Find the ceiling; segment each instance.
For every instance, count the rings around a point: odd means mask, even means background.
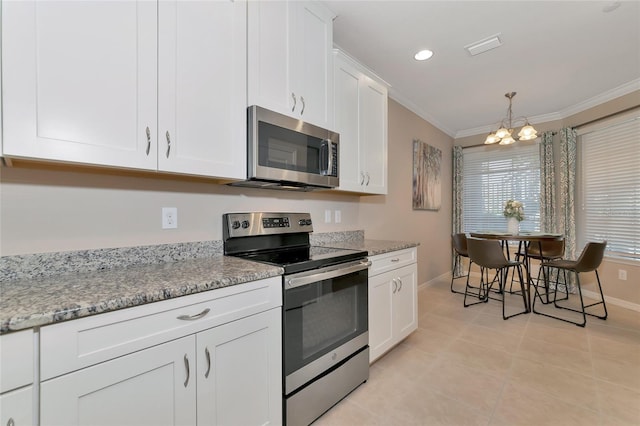
[[[508,100],[503,94],[513,91],[518,92],[513,101],[513,116],[527,116],[533,124],[562,118],[640,88],[640,1],[323,1],[337,16],[334,22],[334,44],[364,64],[392,86],[389,95],[452,137],[460,137],[488,132],[507,116]],[[472,57],[463,47],[499,33],[502,43],[500,47]],[[414,61],[413,54],[424,47],[434,51],[434,57],[424,62]],[[615,3],[621,3],[614,10],[607,12]]]

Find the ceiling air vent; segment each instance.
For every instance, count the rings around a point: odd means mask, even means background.
[[[502,45],[502,42],[500,38],[501,33],[497,34],[465,46],[465,48],[471,56],[474,56],[498,47]]]

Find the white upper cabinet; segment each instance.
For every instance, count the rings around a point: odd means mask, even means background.
[[[244,179],[246,172],[246,1],[159,1],[159,91],[158,95],[159,139],[158,168],[163,171]]]
[[[340,153],[339,162],[340,185],[339,190],[369,194],[387,194],[387,151],[388,113],[387,86],[356,62],[339,51],[335,50],[334,67],[334,97],[335,129],[340,135]]]
[[[318,2],[306,1],[255,1],[249,3],[248,16],[248,105],[257,105],[326,128],[333,128],[332,73],[333,13]]]
[[[3,107],[3,155],[147,169],[156,169],[157,71],[157,6],[154,2],[67,1],[6,1],[2,3]],[[146,128],[155,143],[148,143]]]
[[[2,2],[3,156],[40,159],[233,178],[245,178],[246,117],[246,3],[227,1],[36,1]]]

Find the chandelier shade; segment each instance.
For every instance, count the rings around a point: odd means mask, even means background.
[[[514,120],[512,117],[512,100],[516,93],[517,92],[509,92],[504,95],[509,99],[509,105],[506,118],[502,120],[497,131],[489,133],[485,140],[484,144],[491,144],[498,143],[501,145],[507,145],[515,143],[517,140],[526,141],[538,138],[537,131],[528,121],[527,117],[518,117]],[[517,139],[512,136],[514,131],[513,124],[515,120],[516,124],[520,120],[524,121],[524,125],[517,134]]]

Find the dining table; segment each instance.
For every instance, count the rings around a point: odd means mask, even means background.
[[[485,230],[487,231],[480,231],[470,232],[469,235],[474,238],[497,240],[501,241],[502,245],[506,252],[506,257],[510,260],[509,242],[518,242],[518,248],[517,253],[524,253],[523,263],[526,271],[526,297],[528,309],[531,313],[531,306],[532,302],[530,292],[531,285],[533,281],[530,271],[531,259],[529,256],[529,250],[530,244],[538,244],[539,249],[538,253],[542,253],[542,243],[545,241],[558,240],[563,238],[563,234],[538,232],[524,232],[512,233],[497,231]],[[547,286],[545,277],[545,285],[547,297],[549,292]]]

